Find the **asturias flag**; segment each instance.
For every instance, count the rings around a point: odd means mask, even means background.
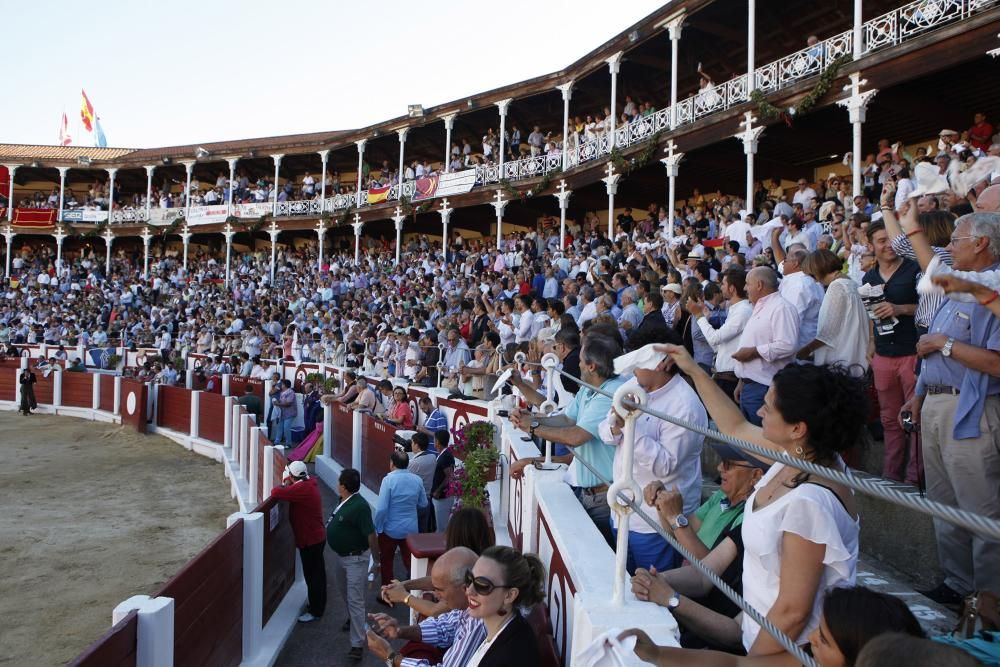
[[[64,146],[72,144],[72,138],[69,132],[67,114],[64,112],[62,116],[59,133],[59,144]]]
[[[81,90],[82,95],[81,114],[81,119],[85,129],[89,132],[93,132],[93,124],[95,119],[93,106],[90,102],[84,90]]]

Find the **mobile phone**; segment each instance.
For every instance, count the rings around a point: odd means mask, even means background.
[[[533,439],[531,436],[521,436],[521,440],[526,442],[530,442],[534,440]]]
[[[497,410],[497,415],[501,417],[508,418],[509,416],[509,411],[505,410]]]

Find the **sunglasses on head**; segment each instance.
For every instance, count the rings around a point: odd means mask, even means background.
[[[497,585],[487,578],[481,576],[477,577],[470,571],[466,571],[465,580],[466,589],[471,586],[477,594],[484,596],[490,595],[496,588],[512,588],[508,586]]]

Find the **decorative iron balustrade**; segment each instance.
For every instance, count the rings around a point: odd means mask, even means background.
[[[112,213],[111,220],[114,223],[135,223],[148,221],[149,216],[144,208],[140,209],[126,209],[116,210]]]

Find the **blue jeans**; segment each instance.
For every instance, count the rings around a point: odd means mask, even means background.
[[[630,531],[628,541],[627,568],[629,574],[633,576],[637,567],[646,568],[655,567],[659,573],[674,568],[677,556],[672,546],[668,544],[666,540],[656,533],[643,533]],[[617,544],[618,530],[612,526],[611,531]]]
[[[739,402],[741,411],[747,420],[758,427],[762,425],[762,419],[757,413],[763,405],[765,395],[770,387],[751,380],[743,379],[743,385]]]
[[[294,417],[289,417],[287,418],[283,418],[278,421],[274,444],[291,445],[291,431],[294,421]]]

